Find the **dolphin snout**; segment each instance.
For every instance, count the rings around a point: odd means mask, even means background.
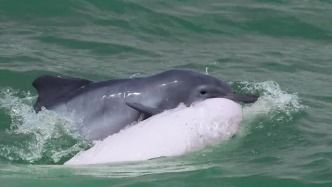
[[[237,102],[248,103],[252,103],[256,102],[259,96],[253,95],[239,95],[234,93],[230,93],[225,96],[223,97]]]

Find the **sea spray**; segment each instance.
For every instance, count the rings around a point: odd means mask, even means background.
[[[0,156],[8,160],[26,163],[56,163],[60,162],[65,158],[85,148],[89,145],[86,141],[71,129],[73,121],[58,115],[54,112],[46,110],[36,113],[33,109],[32,104],[35,99],[30,93],[18,92],[11,89],[5,89],[0,91],[0,110],[3,110],[10,118],[11,122],[9,127],[5,131],[0,134],[3,140],[0,143]]]

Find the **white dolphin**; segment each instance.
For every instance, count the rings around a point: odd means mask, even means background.
[[[91,148],[78,154],[65,163],[65,165],[78,165],[97,164],[118,162],[146,160],[159,157],[168,156],[176,156],[200,149],[206,146],[221,142],[230,138],[239,130],[240,123],[242,119],[242,109],[240,105],[234,101],[222,98],[213,98],[196,103],[189,107],[181,106],[171,110],[165,111],[152,117],[124,129],[118,133],[109,136],[103,140],[98,142]]]

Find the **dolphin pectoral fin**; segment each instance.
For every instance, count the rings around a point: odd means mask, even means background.
[[[139,112],[144,114],[144,119],[145,119],[151,116],[159,113],[162,112],[160,109],[155,108],[143,105],[144,104],[133,102],[126,102],[126,106],[127,105],[132,108],[138,111]]]
[[[60,102],[62,97],[70,93],[91,83],[92,81],[84,79],[65,77],[56,76],[44,75],[45,76],[41,76],[34,80],[33,85],[34,86],[38,93],[38,97],[36,102],[34,106],[35,111],[37,112],[41,110],[41,107],[51,107],[59,103]]]

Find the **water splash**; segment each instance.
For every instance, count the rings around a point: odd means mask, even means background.
[[[274,124],[277,124],[291,121],[296,114],[304,110],[307,106],[302,105],[298,96],[297,93],[289,93],[281,89],[278,83],[273,81],[255,82],[242,81],[232,83],[233,87],[240,92],[246,93],[255,94],[260,96],[258,100],[253,104],[249,105],[245,105],[243,108],[244,119],[243,123],[250,127],[262,127],[266,121],[270,121]],[[249,128],[245,127],[242,132],[245,132]]]
[[[287,117],[291,117],[293,113],[295,113],[305,108],[305,106],[300,103],[300,99],[296,93],[288,93],[284,91],[280,88],[279,84],[273,81],[267,81],[263,82],[257,83],[242,82],[242,90],[249,92],[255,92],[260,94],[259,100],[253,105],[246,107],[245,113],[254,113],[269,114],[273,112],[283,112]]]
[[[11,118],[10,126],[5,131],[1,131],[0,134],[2,138],[0,145],[0,157],[1,157],[7,160],[26,163],[60,163],[77,152],[87,147],[88,143],[85,141],[77,134],[72,131],[72,126],[73,122],[71,120],[58,115],[52,111],[44,110],[36,114],[32,108],[32,104],[35,99],[29,92],[23,93],[9,89],[5,90],[0,90],[0,110],[2,110]]]

